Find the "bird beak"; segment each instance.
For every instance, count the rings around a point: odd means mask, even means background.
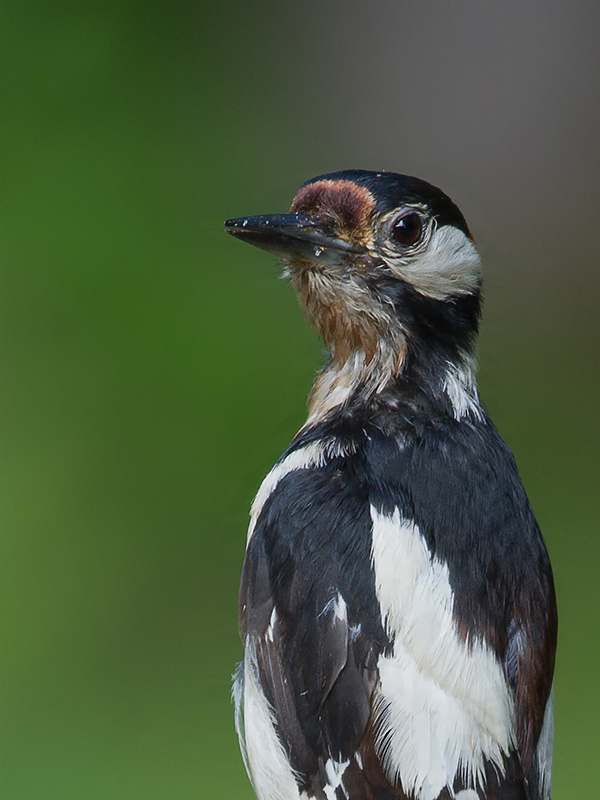
[[[264,215],[232,219],[225,222],[225,230],[232,235],[266,251],[287,259],[300,259],[304,261],[327,263],[339,263],[344,255],[356,254],[360,252],[350,243],[331,235],[331,220],[308,214],[286,214]]]

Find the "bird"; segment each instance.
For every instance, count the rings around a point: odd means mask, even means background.
[[[309,321],[321,336],[328,354],[309,395],[307,420],[260,486],[252,506],[239,598],[239,625],[245,653],[235,672],[233,694],[242,755],[258,800],[547,800],[551,797],[553,736],[553,677],[557,636],[556,599],[549,556],[513,457],[480,400],[476,380],[476,344],[482,305],[480,256],[462,212],[444,192],[421,179],[400,174],[351,169],[315,177],[300,186],[288,213],[241,217],[225,222],[227,233],[278,257]]]

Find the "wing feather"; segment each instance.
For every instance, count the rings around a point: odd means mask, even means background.
[[[388,643],[382,625],[372,577],[363,567],[370,564],[370,522],[368,502],[360,486],[348,474],[326,469],[318,471],[297,471],[282,480],[266,503],[248,546],[240,596],[240,617],[242,636],[252,641],[261,686],[277,720],[278,733],[302,790],[324,798],[323,791],[354,758],[368,725],[378,655]]]

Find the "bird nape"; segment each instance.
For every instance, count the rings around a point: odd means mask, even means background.
[[[258,800],[549,800],[551,793],[553,721],[552,684],[556,644],[557,616],[550,560],[511,454],[480,402],[473,369],[480,310],[481,263],[464,217],[447,195],[422,180],[393,173],[350,170],[313,178],[300,188],[288,213],[228,220],[227,232],[279,256],[309,320],[321,334],[330,354],[310,393],[308,420],[260,486],[253,505],[240,593],[240,630],[246,651],[234,681],[237,727],[246,766]]]

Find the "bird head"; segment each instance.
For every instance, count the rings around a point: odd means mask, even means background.
[[[238,218],[225,222],[226,230],[233,236],[279,256],[284,261],[285,271],[300,298],[310,321],[315,325],[330,351],[333,364],[340,370],[356,367],[355,381],[367,382],[375,390],[412,367],[432,370],[434,363],[456,363],[472,352],[479,320],[481,271],[480,260],[466,222],[458,207],[439,189],[417,178],[386,172],[350,170],[315,177],[301,187],[294,198],[289,213]]]

